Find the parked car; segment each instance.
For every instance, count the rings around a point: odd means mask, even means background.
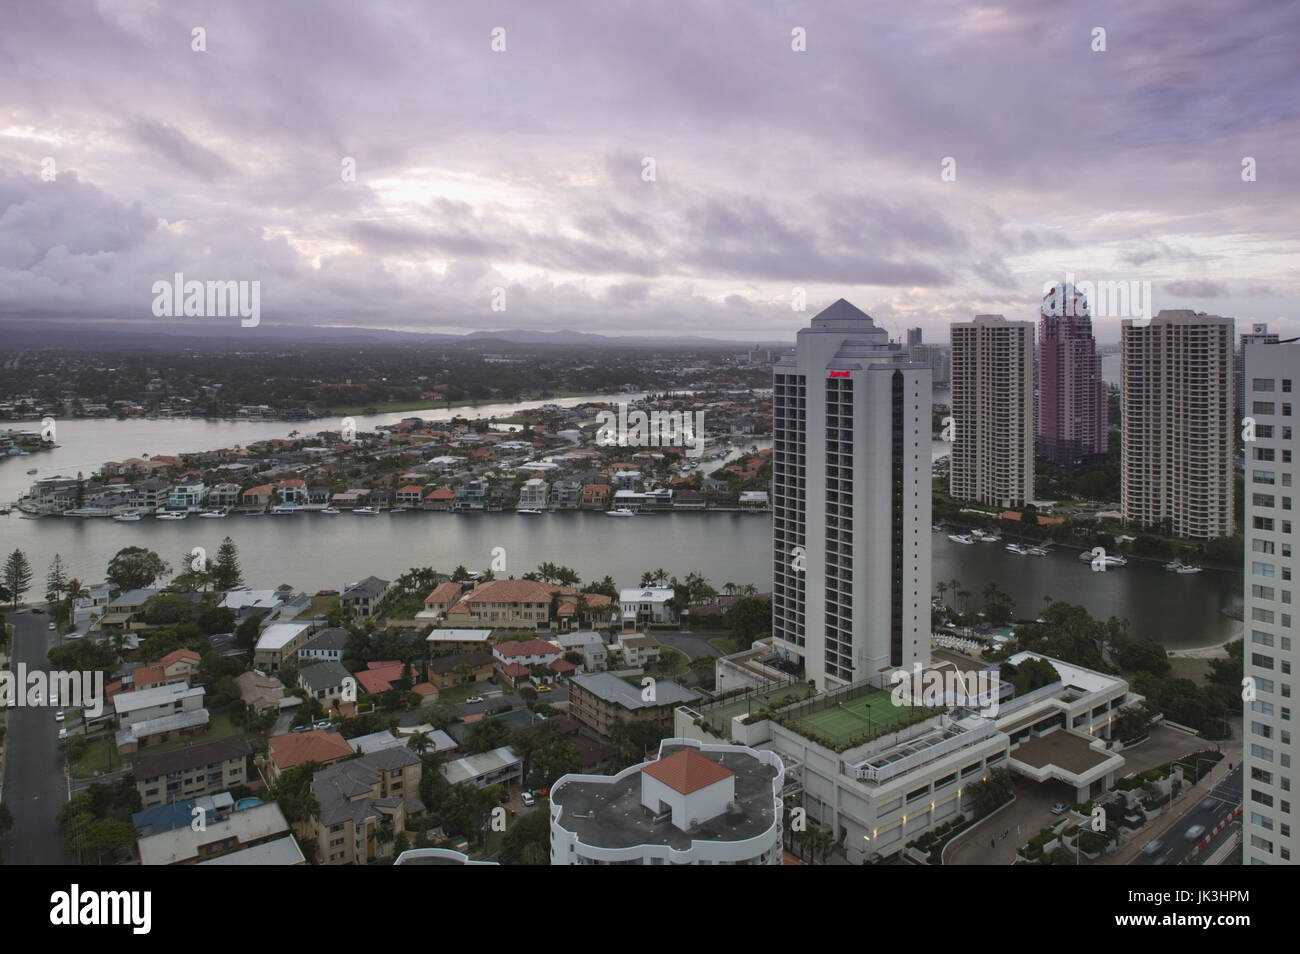
[[[1201,837],[1205,831],[1205,826],[1198,824],[1191,827],[1184,832],[1184,838],[1189,841],[1195,841]]]
[[[1155,855],[1160,852],[1163,847],[1163,843],[1159,840],[1152,840],[1145,845],[1142,850],[1143,855],[1150,857]]]
[[[1068,808],[1067,804],[1062,802],[1056,802],[1051,809],[1051,813],[1055,815],[1063,814]]]
[[[48,625],[48,630],[52,631],[56,630],[56,623],[52,620]]]
[[[65,721],[65,712],[63,709],[59,709],[55,715],[56,722],[61,722]]]
[[[481,703],[485,701],[483,697],[477,696],[471,696],[464,701],[468,704]]]
[[[535,804],[535,800],[531,792],[524,792],[522,796],[522,802],[527,807],[533,807]]]
[[[32,613],[35,614],[43,615],[45,611],[42,609],[34,606],[31,610]]]
[[[312,727],[310,726],[297,726],[292,729],[292,732],[297,733],[311,731]]]
[[[61,726],[58,733],[58,739],[61,741],[66,740],[68,736],[67,729]]]
[[[331,728],[332,724],[329,720],[322,720],[314,723],[314,729],[327,729]]]

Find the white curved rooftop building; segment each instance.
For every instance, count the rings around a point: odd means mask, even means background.
[[[737,745],[707,745],[691,739],[674,738],[662,741],[658,759],[632,766],[614,776],[570,774],[557,781],[550,792],[551,864],[782,864],[783,762],[776,753]]]

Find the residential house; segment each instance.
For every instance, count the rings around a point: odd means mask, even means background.
[[[448,653],[466,653],[490,650],[491,629],[433,629],[425,639],[428,654],[435,658]]]
[[[607,668],[608,650],[600,635],[591,631],[557,634],[554,639],[567,654],[574,653],[581,655],[583,669],[587,672],[603,671]]]
[[[517,506],[521,509],[546,509],[548,501],[549,486],[546,481],[535,476],[525,481],[521,488]]]
[[[468,755],[458,759],[445,761],[439,766],[439,770],[450,784],[471,783],[480,788],[495,784],[507,785],[522,781],[522,759],[510,746],[502,746],[490,752]]]
[[[353,678],[351,673],[338,662],[330,661],[320,661],[304,665],[298,672],[298,685],[307,691],[310,697],[316,699],[327,710],[333,708],[346,693],[345,687]],[[346,701],[356,701],[354,697]]]
[[[447,613],[446,622],[451,627],[485,627],[516,629],[549,628],[553,586],[536,581],[506,579],[481,583],[461,598]]]
[[[323,661],[340,662],[350,635],[346,629],[339,627],[328,627],[318,631],[298,649],[297,656],[300,666],[310,661]]]
[[[258,715],[269,709],[282,709],[281,700],[286,698],[280,679],[253,671],[247,671],[234,678],[239,688],[242,702]]]
[[[611,494],[611,486],[606,483],[592,483],[582,486],[579,502],[579,507],[583,509],[598,509],[603,510],[608,508]]]
[[[480,651],[467,653],[457,653],[438,657],[431,661],[428,666],[430,682],[441,691],[445,689],[467,683],[474,683],[486,680],[492,676],[494,665],[494,657],[492,653]]]
[[[619,637],[612,647],[622,654],[623,663],[630,667],[644,667],[659,661],[663,647],[651,637],[625,634]]]
[[[395,498],[398,505],[409,507],[418,507],[422,503],[424,492],[423,486],[415,484],[409,484],[399,488],[396,493]]]
[[[264,509],[270,505],[275,488],[274,485],[268,483],[254,486],[244,490],[241,496],[241,505],[245,507]]]
[[[306,482],[300,478],[290,478],[279,481],[276,486],[282,503],[300,505],[308,504],[308,491]]]
[[[459,599],[463,588],[461,584],[449,581],[439,584],[424,600],[424,612],[436,614],[438,618],[444,616]]]
[[[436,488],[425,495],[423,499],[422,508],[426,510],[445,511],[450,510],[456,500],[456,492],[448,488]]]
[[[364,618],[372,616],[377,609],[377,604],[390,587],[391,582],[370,575],[361,581],[351,584],[344,589],[341,599],[343,611],[353,618]]]
[[[319,806],[319,811],[310,821],[311,836],[317,846],[317,863],[325,865],[368,864],[392,858],[394,837],[406,833],[406,819],[423,815],[426,810],[418,795],[422,760],[404,746],[380,749],[317,772],[311,783],[311,792]]]
[[[485,508],[489,487],[488,482],[482,478],[472,477],[465,479],[457,490],[453,509],[460,510],[481,510]]]
[[[677,622],[677,614],[670,602],[674,596],[674,590],[669,587],[652,587],[632,589],[621,589],[620,595],[621,616],[625,627],[633,627],[646,623],[670,624]]]
[[[241,488],[239,484],[222,482],[214,485],[208,495],[208,506],[214,508],[232,508],[238,506],[241,500]]]
[[[119,753],[130,753],[151,745],[201,733],[207,730],[211,715],[203,706],[205,691],[203,687],[189,687],[181,683],[120,693],[114,697],[113,702],[117,731],[115,741]]]
[[[268,672],[277,672],[282,663],[296,659],[297,652],[312,636],[312,625],[304,622],[275,622],[263,629],[254,648],[253,663],[255,668]]]
[[[167,504],[168,508],[178,510],[194,509],[201,506],[207,494],[207,487],[201,479],[194,478],[173,486],[169,494]]]
[[[148,809],[182,800],[223,792],[249,781],[248,761],[253,749],[248,741],[239,736],[189,745],[165,753],[140,755],[133,762],[131,768],[143,808]]]
[[[564,478],[553,483],[551,489],[551,502],[557,509],[573,509],[579,506],[584,485],[582,481],[576,478]]]
[[[335,731],[314,729],[306,732],[292,732],[268,738],[267,765],[268,778],[273,781],[288,769],[310,762],[328,765],[351,756],[353,752],[352,748],[342,735]]]

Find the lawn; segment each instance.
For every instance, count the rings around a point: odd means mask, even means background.
[[[467,683],[439,691],[437,703],[453,705],[463,703],[468,697],[481,694],[490,684],[485,685],[480,683]]]
[[[730,636],[719,637],[709,640],[709,645],[718,650],[723,655],[730,655],[747,648]]]
[[[1189,658],[1173,657],[1168,660],[1171,667],[1170,678],[1185,678],[1190,679],[1200,685],[1207,685],[1210,668],[1210,660],[1205,658]]]
[[[327,616],[331,609],[336,609],[340,607],[340,598],[336,596],[314,596],[309,607],[296,617],[297,620],[310,620],[318,616]]]

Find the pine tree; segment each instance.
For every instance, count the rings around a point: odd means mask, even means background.
[[[214,562],[211,567],[211,573],[214,584],[218,590],[227,591],[238,588],[243,582],[236,545],[228,535],[220,545]]]
[[[67,587],[66,569],[60,555],[56,553],[50,565],[47,575],[46,601],[52,603],[57,602]]]
[[[23,594],[29,587],[31,582],[31,569],[30,564],[22,550],[16,547],[6,560],[3,571],[4,584],[15,610]]]

